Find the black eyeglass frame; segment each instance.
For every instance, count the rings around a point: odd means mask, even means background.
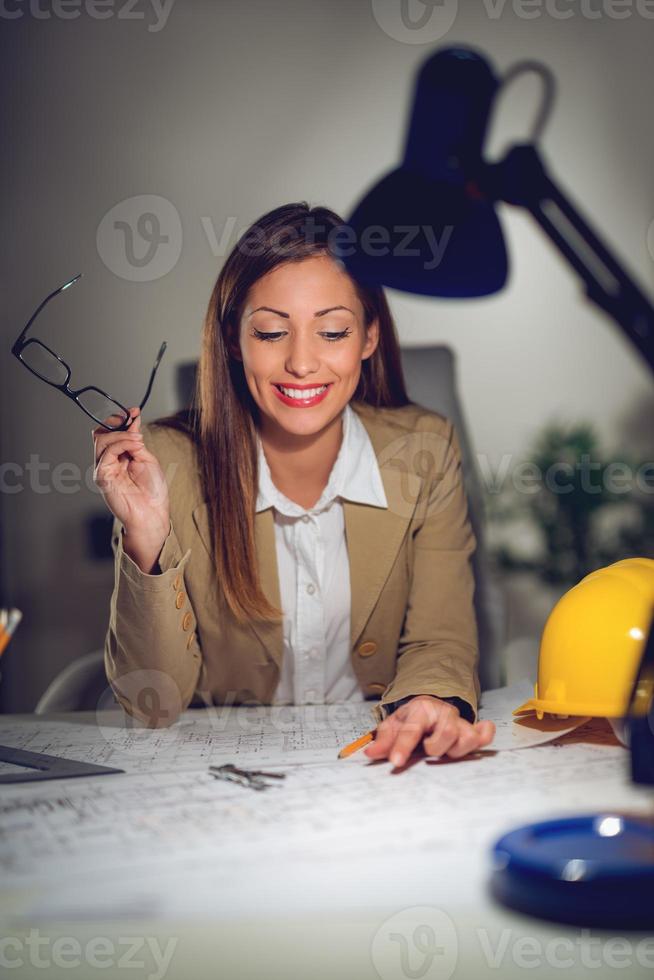
[[[111,395],[97,386],[88,386],[78,389],[72,389],[69,384],[71,376],[71,369],[65,360],[58,354],[37,338],[32,337],[25,339],[27,332],[46,305],[57,295],[75,283],[82,277],[80,273],[50,293],[40,304],[30,318],[11,348],[11,353],[33,374],[43,382],[59,390],[74,401],[82,411],[99,424],[110,431],[126,431],[135,420],[130,415],[130,411]],[[32,368],[22,357],[23,350],[31,344],[40,346],[63,365],[67,372],[67,377],[61,384],[48,380]],[[124,412],[126,418],[122,424],[115,426],[107,425],[105,421],[96,417],[79,400],[79,396],[89,391],[95,391],[115,404]],[[157,370],[168,343],[164,341],[161,345],[151,373],[145,394],[138,409],[143,409],[150,395]]]

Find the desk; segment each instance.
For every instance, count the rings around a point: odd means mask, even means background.
[[[651,814],[651,794],[629,784],[627,755],[608,731],[584,737],[582,729],[547,745],[450,762],[421,760],[396,775],[388,765],[349,760],[337,764],[289,766],[283,787],[260,793],[212,780],[207,774],[207,746],[218,738],[220,712],[215,709],[209,738],[200,726],[165,730],[139,733],[129,773],[3,788],[0,914],[7,960],[22,963],[8,974],[14,977],[145,977],[279,980],[453,978],[552,976],[641,978],[654,972],[654,936],[626,932],[619,934],[549,924],[500,909],[487,894],[489,847],[499,834],[529,820],[608,808]],[[100,761],[98,745],[106,744],[105,763],[120,765],[122,713],[0,717],[0,742],[44,750],[70,742],[69,731],[85,731],[91,759]],[[238,709],[250,735],[256,733],[256,709]],[[174,771],[157,759],[176,759]],[[155,741],[160,748],[156,757],[148,754]]]

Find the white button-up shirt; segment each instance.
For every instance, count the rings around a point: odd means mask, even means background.
[[[350,652],[351,599],[349,566],[342,499],[383,508],[388,505],[375,453],[365,427],[348,404],[344,410],[342,443],[324,491],[315,505],[307,510],[284,496],[273,483],[262,445],[258,439],[259,481],[256,511],[273,508],[277,564],[283,617],[283,657],[281,674],[274,700],[276,704],[332,703],[342,701],[362,701],[363,696],[351,663]]]

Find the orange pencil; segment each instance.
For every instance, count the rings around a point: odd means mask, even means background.
[[[22,618],[22,613],[16,609],[12,609],[8,615],[7,622],[0,629],[0,657],[3,653]]]
[[[338,758],[345,758],[352,754],[359,749],[363,747],[375,738],[375,730],[374,730],[367,733],[342,749],[338,754]]]

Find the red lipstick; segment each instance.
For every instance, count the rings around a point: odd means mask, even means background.
[[[311,407],[323,401],[331,387],[331,382],[325,386],[323,391],[308,398],[302,397],[294,397],[286,395],[277,384],[273,384],[274,391],[279,400],[284,404],[290,407],[296,408],[305,407]],[[319,384],[305,385],[289,384],[284,386],[287,390],[306,391],[314,390],[323,386]]]

